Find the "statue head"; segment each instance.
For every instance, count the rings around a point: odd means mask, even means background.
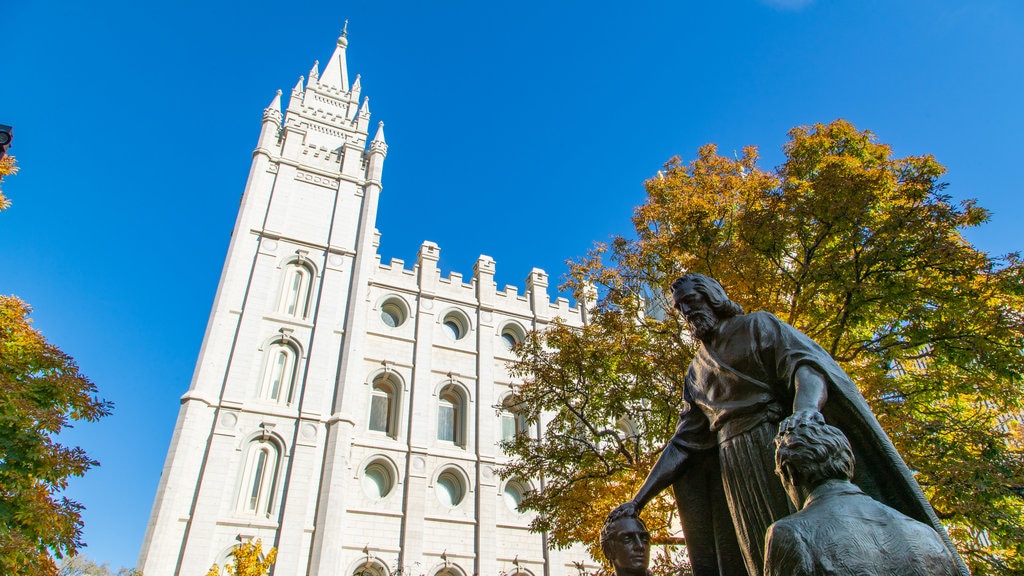
[[[853,476],[855,460],[850,443],[842,431],[835,427],[820,422],[810,421],[791,428],[784,419],[779,432],[775,439],[776,447],[776,471],[796,508],[802,508],[809,493],[828,480],[850,480]]]
[[[728,298],[721,284],[712,278],[698,273],[689,273],[675,280],[671,285],[674,308],[682,314],[692,333],[699,339],[704,340],[721,320],[743,313],[743,308]]]
[[[609,515],[602,528],[600,538],[603,553],[614,568],[616,576],[646,576],[649,561],[650,547],[650,538],[648,529],[639,517],[635,515]]]

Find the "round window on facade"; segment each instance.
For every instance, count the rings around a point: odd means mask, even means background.
[[[385,498],[390,493],[394,486],[394,480],[392,472],[390,468],[386,463],[379,460],[375,460],[368,465],[363,471],[362,484],[363,489],[366,495],[371,498],[377,500]]]
[[[525,332],[517,323],[509,323],[503,327],[500,336],[505,349],[509,351],[517,344],[521,342],[525,339]]]
[[[442,324],[445,332],[452,340],[461,340],[468,332],[468,321],[460,314],[456,312],[449,312],[444,318]]]
[[[528,491],[527,486],[520,481],[516,480],[511,480],[507,482],[503,491],[503,499],[507,507],[512,511],[518,513],[522,513],[519,509],[523,499]]]
[[[390,298],[383,303],[380,308],[380,316],[383,323],[388,326],[394,328],[401,326],[406,320],[408,315],[403,302],[397,298]]]
[[[465,487],[464,482],[459,474],[451,470],[448,470],[441,473],[437,478],[434,485],[436,495],[439,501],[443,506],[450,507],[456,507],[461,503],[465,496]]]

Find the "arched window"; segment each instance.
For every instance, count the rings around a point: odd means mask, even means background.
[[[285,266],[281,297],[278,311],[283,314],[299,318],[305,318],[308,314],[313,281],[313,270],[301,260],[297,260]]]
[[[298,353],[293,346],[284,341],[276,341],[268,350],[263,383],[261,397],[268,400],[282,402],[290,402],[294,385]]]
[[[451,442],[461,446],[465,446],[466,408],[466,401],[464,392],[456,384],[450,384],[442,388],[438,398],[438,421],[437,436],[439,440]]]
[[[373,431],[382,432],[392,437],[397,436],[397,429],[398,393],[400,389],[398,383],[389,374],[382,374],[373,379],[370,402],[369,430]]]
[[[501,431],[503,441],[511,441],[517,436],[522,434],[529,435],[529,425],[526,416],[521,409],[515,402],[512,395],[510,393],[504,400],[500,411]]]
[[[386,567],[377,560],[368,560],[360,566],[353,572],[353,576],[388,576],[388,571]]]
[[[251,443],[247,454],[240,492],[239,508],[242,512],[257,515],[270,516],[274,506],[274,492],[278,474],[280,452],[278,447],[273,441],[258,439]]]

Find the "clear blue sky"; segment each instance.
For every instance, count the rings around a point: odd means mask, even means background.
[[[67,491],[84,505],[86,555],[116,567],[135,564],[182,394],[187,391],[259,129],[261,113],[278,88],[287,92],[316,60],[327,61],[344,19],[349,18],[349,74],[359,73],[375,120],[384,120],[389,147],[378,225],[384,262],[395,256],[411,264],[423,239],[440,244],[443,269],[469,275],[480,253],[496,258],[498,285],[522,283],[534,265],[559,278],[567,258],[581,256],[593,243],[630,230],[629,216],[644,197],[642,182],[674,154],[688,160],[703,143],[716,142],[726,153],[748,144],[760,145],[766,168],[779,163],[788,128],[844,117],[894,146],[897,155],[933,153],[948,169],[949,194],[976,199],[993,212],[992,222],[968,235],[981,248],[996,254],[1019,250],[1024,186],[1019,174],[1024,117],[1024,3],[1015,1],[759,1],[683,2],[424,1],[287,3],[262,1],[6,0],[0,8],[0,124],[15,125],[14,147],[22,172],[3,184],[14,205],[0,216],[0,293],[18,295],[34,306],[35,326],[72,356],[116,405],[115,415],[66,435],[103,463]]]

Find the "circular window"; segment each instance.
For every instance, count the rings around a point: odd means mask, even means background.
[[[363,471],[362,484],[363,489],[366,495],[371,498],[377,500],[382,499],[390,493],[394,485],[393,476],[389,466],[385,463],[379,460],[375,460],[368,465]]]
[[[383,323],[388,326],[394,328],[402,325],[405,321],[407,317],[406,309],[403,302],[397,298],[390,298],[383,303],[380,308],[380,316]]]
[[[510,322],[501,329],[500,336],[505,349],[510,351],[515,345],[521,342],[525,339],[525,331],[516,323]]]
[[[503,499],[507,507],[512,511],[518,513],[522,513],[519,509],[523,499],[528,490],[521,481],[513,480],[506,483],[503,493]]]
[[[442,325],[446,334],[453,340],[461,340],[468,332],[468,322],[462,314],[453,311],[446,314],[443,320]]]
[[[454,507],[459,505],[462,501],[465,495],[465,488],[464,483],[460,475],[453,471],[448,470],[441,473],[437,478],[434,486],[436,495],[441,504],[447,507]]]

